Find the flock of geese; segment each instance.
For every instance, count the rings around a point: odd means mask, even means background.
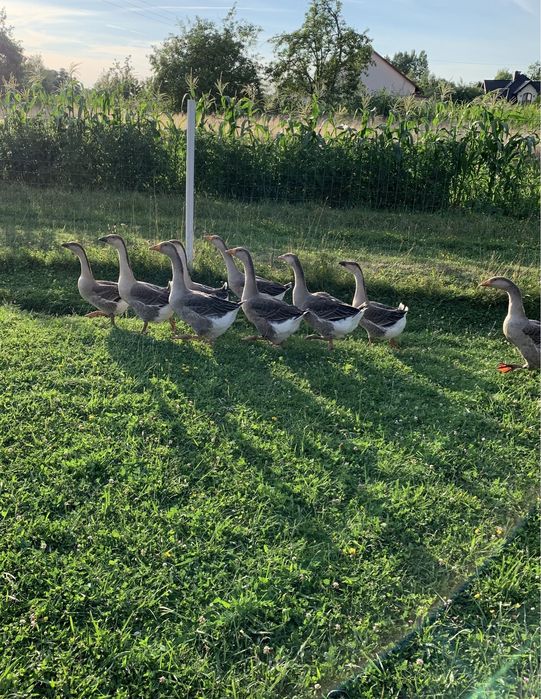
[[[167,288],[136,280],[131,266],[125,241],[116,233],[98,239],[116,248],[119,261],[119,282],[95,280],[86,252],[79,242],[62,243],[79,258],[81,270],[77,285],[82,298],[96,308],[88,317],[107,316],[115,325],[115,317],[123,314],[129,306],[143,322],[142,333],[147,333],[148,323],[170,322],[174,339],[201,340],[210,344],[229,329],[241,308],[249,322],[255,326],[257,334],[242,338],[247,341],[262,339],[278,346],[299,329],[303,320],[315,331],[305,338],[327,341],[329,349],[333,349],[334,340],[343,338],[360,326],[366,330],[369,340],[386,340],[394,347],[398,347],[396,339],[405,329],[408,307],[401,303],[396,308],[368,300],[361,266],[352,260],[338,263],[355,276],[355,291],[351,306],[325,292],[310,292],[307,287],[304,271],[297,255],[288,252],[277,258],[290,266],[294,277],[294,283],[285,285],[256,276],[251,253],[244,247],[229,248],[218,235],[204,236],[222,255],[227,271],[227,282],[216,288],[196,282],[190,277],[184,245],[178,240],[163,241],[149,248],[169,257],[172,267],[172,279]],[[535,369],[540,367],[540,322],[526,318],[520,291],[514,283],[503,277],[494,277],[483,282],[481,286],[498,288],[508,292],[510,306],[502,329],[508,340],[517,346],[526,361],[524,365],[500,363],[499,370],[504,373],[520,368]],[[174,314],[191,327],[195,334],[177,334]],[[293,304],[288,304],[282,299],[291,287]],[[240,271],[235,262],[235,258],[242,264],[244,272]],[[240,300],[229,300],[229,290]]]

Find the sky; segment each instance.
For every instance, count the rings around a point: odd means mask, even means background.
[[[347,23],[359,31],[367,31],[374,49],[384,56],[411,49],[427,51],[430,71],[440,77],[467,83],[494,77],[498,69],[523,70],[540,58],[540,13],[539,0],[394,0],[343,0],[343,15]],[[41,54],[46,67],[57,69],[77,64],[76,75],[88,87],[116,60],[122,61],[129,55],[139,78],[150,76],[148,56],[170,34],[176,32],[178,20],[186,21],[198,16],[220,22],[233,4],[225,0],[204,0],[205,4],[192,0],[193,4],[171,0],[0,0],[7,13],[8,24],[14,27],[13,37],[22,43],[25,55]],[[309,0],[237,0],[237,16],[262,27],[257,51],[264,60],[269,60],[273,53],[267,39],[281,32],[294,30],[301,26]]]

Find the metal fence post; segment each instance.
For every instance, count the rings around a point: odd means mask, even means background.
[[[186,179],[185,202],[185,244],[188,263],[189,267],[192,268],[193,258],[194,234],[194,175],[195,153],[195,120],[196,104],[195,100],[191,99],[187,103],[186,149]]]

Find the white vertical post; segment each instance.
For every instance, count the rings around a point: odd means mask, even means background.
[[[190,98],[187,102],[186,151],[186,180],[185,203],[185,244],[188,263],[189,267],[192,268],[193,256],[194,234],[194,175],[195,153],[195,121],[196,101]]]

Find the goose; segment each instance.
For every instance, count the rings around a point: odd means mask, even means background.
[[[228,279],[228,286],[238,298],[242,298],[245,280],[245,276],[236,266],[231,256],[227,252],[227,247],[222,238],[216,235],[205,235],[204,238],[213,245],[221,254],[226,264]],[[257,289],[261,293],[267,294],[282,301],[286,293],[291,287],[291,282],[285,285],[256,276]]]
[[[228,299],[227,283],[225,283],[220,287],[215,288],[210,286],[192,281],[188,266],[186,252],[183,244],[178,240],[171,240],[170,242],[175,245],[181,258],[184,281],[187,288],[192,291],[197,291],[217,296],[224,299]]]
[[[83,299],[98,309],[87,314],[85,317],[91,317],[104,316],[109,317],[112,325],[115,326],[115,316],[123,314],[128,309],[128,304],[120,297],[117,283],[109,281],[95,280],[85,249],[79,242],[70,242],[62,243],[62,246],[75,254],[79,259],[81,268],[81,272],[78,281],[78,289],[80,294]]]
[[[245,271],[245,280],[241,300],[243,311],[247,318],[256,328],[260,334],[245,337],[244,340],[249,341],[260,339],[265,339],[275,345],[279,346],[292,334],[298,330],[304,314],[302,310],[268,294],[262,293],[258,289],[252,257],[247,249],[242,247],[238,247],[227,250],[227,254],[237,257],[243,264]]]
[[[305,338],[327,340],[329,350],[334,349],[333,340],[342,338],[356,329],[365,311],[364,307],[358,308],[345,304],[338,299],[325,292],[310,293],[307,288],[304,273],[297,255],[289,252],[276,258],[291,266],[294,273],[293,302],[297,307],[307,312],[305,318],[308,323],[316,330],[317,334],[310,335]]]
[[[393,307],[380,303],[368,300],[364,282],[364,276],[360,265],[353,261],[340,261],[339,264],[354,275],[356,284],[355,292],[351,305],[358,308],[366,304],[365,313],[358,324],[368,332],[369,342],[376,340],[388,340],[392,347],[399,348],[396,338],[402,333],[406,325],[406,316],[409,309],[401,302],[398,307]]]
[[[510,364],[501,362],[498,366],[498,370],[502,373],[507,373],[519,369],[539,369],[541,356],[540,345],[541,325],[540,321],[528,319],[525,312],[520,289],[510,279],[503,277],[493,277],[481,282],[479,286],[501,289],[508,294],[508,312],[503,323],[503,333],[508,341],[516,346],[526,361],[525,365]]]
[[[176,335],[175,339],[191,340],[196,339],[204,340],[210,344],[227,330],[235,320],[241,304],[234,302],[200,291],[194,291],[189,288],[186,282],[184,262],[177,241],[173,240],[159,243],[149,248],[170,257],[173,274],[170,288],[169,301],[174,310],[180,318],[193,328],[197,335]]]
[[[109,244],[117,250],[119,261],[119,270],[118,289],[121,297],[144,322],[141,334],[146,334],[149,322],[154,322],[158,323],[169,320],[173,334],[177,332],[172,307],[169,303],[169,288],[135,280],[130,264],[126,244],[122,237],[115,233],[99,238],[99,241]]]

